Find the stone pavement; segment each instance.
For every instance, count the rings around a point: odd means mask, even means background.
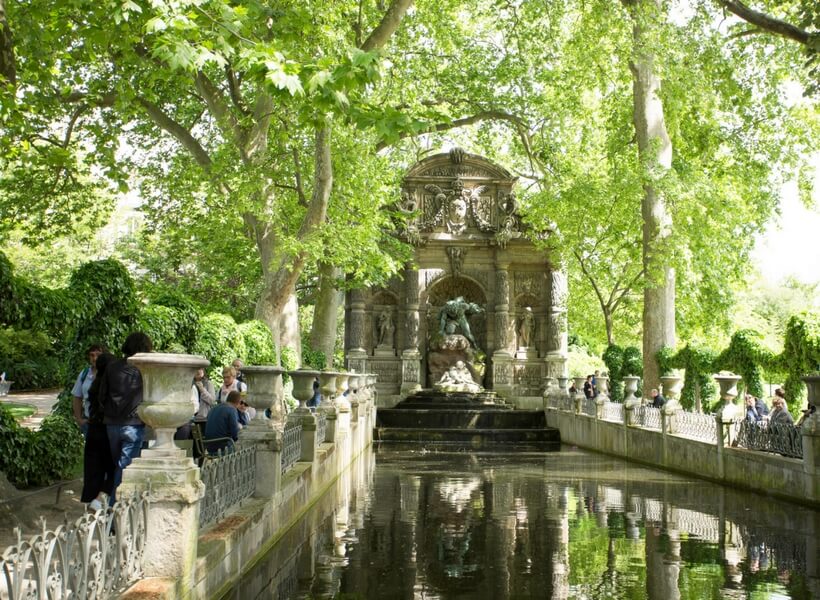
[[[39,429],[41,422],[51,411],[62,388],[55,388],[57,389],[31,391],[27,392],[11,392],[7,395],[0,398],[0,403],[5,401],[34,406],[37,409],[35,413],[22,421],[21,425],[35,430]]]

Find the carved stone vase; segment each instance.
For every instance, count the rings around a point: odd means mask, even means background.
[[[207,367],[210,363],[205,357],[196,355],[155,353],[139,353],[129,358],[128,362],[138,368],[142,376],[143,386],[143,400],[138,409],[138,414],[141,420],[154,429],[158,443],[151,449],[156,453],[178,454],[184,456],[184,452],[173,444],[173,437],[176,429],[190,420],[193,414],[192,393],[192,385],[193,377],[197,369]]]
[[[668,414],[682,409],[679,399],[681,390],[683,383],[683,378],[675,375],[665,375],[660,377],[662,385],[663,394],[666,400],[664,407],[664,411]]]
[[[720,415],[723,422],[730,422],[734,420],[739,419],[743,416],[743,409],[735,402],[738,396],[737,384],[741,379],[741,377],[729,372],[723,372],[713,377],[718,384],[720,389],[720,396],[725,405],[720,409]]]
[[[283,399],[282,375],[284,371],[281,367],[269,365],[252,365],[243,367],[242,372],[248,385],[248,392],[245,400],[248,405],[256,409],[256,416],[249,425],[248,429],[267,429],[274,428],[280,430],[284,428],[286,414]],[[270,408],[270,420],[266,418],[265,411]]]
[[[336,381],[337,373],[334,371],[321,371],[319,375],[320,387],[322,395],[321,407],[323,410],[332,409],[336,410],[333,403],[333,399],[336,393]]]
[[[313,397],[314,393],[313,383],[320,374],[319,371],[304,369],[296,369],[298,370],[288,372],[293,382],[293,396],[299,403],[299,407],[293,411],[303,414],[311,412],[307,406],[307,402]]]

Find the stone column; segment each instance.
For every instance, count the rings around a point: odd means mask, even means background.
[[[293,395],[301,404],[288,415],[288,423],[297,422],[301,425],[302,439],[300,461],[309,462],[314,461],[316,446],[316,432],[317,426],[315,416],[305,404],[313,397],[313,383],[319,375],[318,371],[303,369],[288,372],[293,382]]]
[[[499,261],[496,265],[495,278],[495,303],[494,307],[495,339],[494,350],[492,358],[493,364],[492,381],[494,390],[503,395],[511,395],[513,388],[513,357],[509,350],[511,344],[509,311],[510,305],[510,291],[508,263]]]
[[[820,501],[818,479],[820,479],[820,413],[816,412],[812,415],[806,418],[801,428],[803,453],[803,466],[805,475],[806,497],[816,502]],[[808,389],[808,403],[816,406],[820,399],[820,375],[802,377]],[[820,573],[820,569],[816,569],[812,576],[817,577]],[[818,561],[814,561],[814,565],[818,566]]]
[[[544,357],[547,367],[547,376],[555,377],[566,376],[567,349],[568,345],[567,336],[567,312],[568,286],[566,274],[562,269],[557,270],[550,270],[547,275],[546,294],[547,292],[546,335],[544,342]]]
[[[419,347],[419,326],[420,322],[419,303],[419,271],[411,263],[407,263],[404,274],[405,280],[405,348],[402,353],[402,368],[401,395],[405,396],[421,389],[421,355]]]
[[[738,396],[737,384],[742,377],[729,373],[722,372],[714,377],[720,388],[720,396],[724,404],[718,411],[717,416],[720,425],[719,432],[719,445],[730,446],[733,444],[737,435],[737,429],[734,424],[743,418],[743,409],[734,402]]]
[[[127,360],[141,371],[143,383],[143,401],[138,410],[139,418],[157,432],[156,446],[145,451],[124,470],[120,494],[126,494],[145,490],[150,483],[152,500],[147,515],[147,533],[144,550],[143,567],[145,577],[167,577],[177,579],[178,598],[186,595],[193,587],[199,529],[199,503],[205,492],[198,468],[191,458],[173,444],[173,436],[176,429],[190,419],[192,413],[191,382],[196,369],[209,366],[208,360],[200,356],[173,354],[150,353],[134,355]]]
[[[280,488],[281,478],[281,464],[282,430],[285,423],[280,419],[267,419],[264,413],[266,409],[271,409],[271,415],[279,414],[275,409],[282,406],[282,368],[273,366],[245,366],[242,370],[248,385],[247,403],[256,409],[256,417],[240,433],[240,445],[256,446],[256,481],[255,496],[265,498],[273,496]]]
[[[363,289],[352,289],[349,293],[349,299],[350,317],[349,322],[350,330],[349,341],[350,347],[346,355],[348,369],[362,370],[366,367],[367,353],[366,345],[367,343],[367,322],[365,309],[366,305]]]

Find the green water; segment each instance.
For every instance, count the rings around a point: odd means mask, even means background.
[[[304,521],[247,575],[231,595],[236,598],[490,599],[523,598],[648,598],[661,600],[719,598],[819,598],[815,532],[820,524],[818,512],[760,496],[629,464],[623,461],[567,448],[555,453],[428,453],[383,448],[362,458]]]

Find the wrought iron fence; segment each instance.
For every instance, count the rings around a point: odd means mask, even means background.
[[[206,460],[200,470],[202,480],[205,486],[205,494],[200,505],[200,528],[221,520],[230,509],[246,498],[252,496],[255,490],[256,460],[256,448],[237,446],[234,451],[221,452],[217,455]]]
[[[675,413],[675,429],[674,433],[680,435],[716,444],[718,440],[717,420],[715,416],[706,414],[680,410]]]
[[[25,541],[17,530],[18,543],[5,549],[0,558],[0,598],[12,600],[66,599],[83,599],[98,600],[114,596],[141,577],[150,491],[120,499],[114,506],[84,515],[73,523],[67,522],[53,530],[48,530],[43,519],[41,533]]]
[[[603,420],[620,423],[624,423],[624,406],[622,403],[610,402],[608,401],[604,403],[602,416]]]
[[[301,433],[302,429],[301,424],[293,422],[286,424],[283,434],[283,439],[281,465],[283,474],[293,466],[298,460],[301,455],[301,451],[302,437]]]
[[[658,430],[662,430],[662,424],[661,409],[645,405],[641,405],[636,411],[637,414],[636,419],[637,424],[645,428]]]
[[[581,409],[581,413],[587,415],[592,416],[596,416],[596,404],[594,399],[586,398],[586,397],[582,400]]]
[[[320,412],[315,413],[316,423],[316,445],[323,443],[326,439],[327,423],[327,419],[325,414]]]
[[[791,424],[771,423],[754,423],[744,419],[739,426],[737,437],[738,446],[748,449],[776,453],[784,456],[803,459],[802,437],[800,429]]]

